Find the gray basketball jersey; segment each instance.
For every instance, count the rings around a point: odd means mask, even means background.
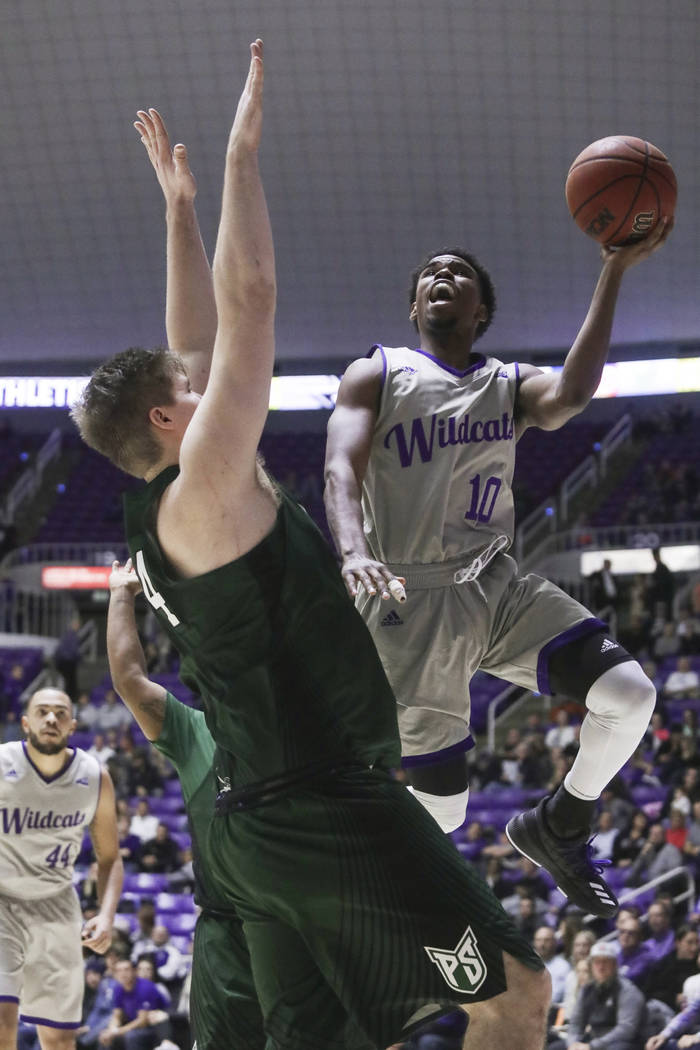
[[[30,900],[49,896],[71,884],[75,859],[80,851],[84,834],[92,821],[98,801],[100,785],[100,766],[96,759],[77,747],[62,772],[46,779],[31,762],[23,742],[0,744],[0,891],[3,895]]]
[[[362,495],[365,534],[374,558],[390,564],[434,563],[481,551],[500,535],[512,542],[514,523],[512,486],[516,442],[513,415],[519,367],[480,355],[466,371],[457,371],[418,349],[377,347],[383,359],[383,380],[380,404]]]

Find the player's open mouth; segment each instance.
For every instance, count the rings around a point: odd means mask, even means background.
[[[441,279],[434,282],[431,287],[429,296],[430,302],[451,301],[455,298],[455,289],[453,284],[445,279]]]

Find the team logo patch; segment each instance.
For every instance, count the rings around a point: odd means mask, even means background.
[[[605,639],[602,644],[600,652],[603,653],[610,651],[619,647],[618,643],[615,642],[609,639]]]
[[[404,622],[395,610],[391,610],[380,622],[380,626],[387,627],[403,625]]]
[[[76,778],[75,782],[77,785],[88,786],[89,786],[89,781],[87,777],[78,777],[80,778]]]
[[[465,994],[475,994],[486,979],[487,970],[471,928],[469,926],[454,950],[423,946],[431,961],[435,963],[449,987]]]

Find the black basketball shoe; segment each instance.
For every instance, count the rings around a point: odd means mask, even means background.
[[[542,799],[536,808],[527,811],[511,819],[505,829],[507,838],[518,851],[537,865],[546,868],[554,878],[558,887],[571,901],[585,912],[604,918],[610,918],[616,914],[620,903],[601,875],[603,865],[592,858],[591,841],[587,835],[569,839],[556,836],[549,830],[544,813],[546,799]]]

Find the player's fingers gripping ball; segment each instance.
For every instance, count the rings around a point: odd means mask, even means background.
[[[662,151],[647,141],[635,137],[619,135],[607,137],[593,142],[575,158],[568,173],[565,189],[567,204],[574,220],[583,231],[605,246],[618,247],[644,239],[658,224],[662,217],[673,217],[677,196],[676,177],[669,161]]]

